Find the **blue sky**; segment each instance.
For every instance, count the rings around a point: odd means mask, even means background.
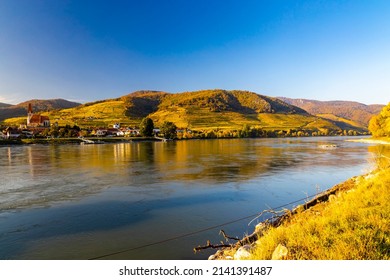
[[[360,0],[341,1],[237,0],[164,0],[90,1],[76,0],[0,0],[0,102],[15,104],[33,98],[43,99],[62,98],[82,102],[118,97],[137,90],[159,90],[173,93],[215,88],[248,90],[265,95],[324,100],[351,100],[369,104],[379,103],[387,104],[390,100],[390,1]]]

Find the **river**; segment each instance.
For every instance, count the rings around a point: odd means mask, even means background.
[[[223,239],[218,230],[223,229],[228,235],[241,237],[253,231],[255,223],[248,224],[256,213],[307,198],[353,176],[365,173],[373,168],[375,145],[347,142],[345,137],[319,137],[313,138],[193,140],[172,142],[142,142],[94,145],[31,145],[0,147],[0,259],[88,259],[92,258],[115,259],[205,259],[215,251],[210,250],[194,254],[193,248],[199,245],[205,245],[207,240],[217,244]],[[298,202],[284,207],[289,208],[296,206]]]

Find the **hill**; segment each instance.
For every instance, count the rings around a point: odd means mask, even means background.
[[[4,107],[0,106],[0,121],[10,118],[23,117],[27,116],[28,104],[31,103],[34,112],[41,112],[55,110],[68,108],[72,108],[80,105],[80,103],[73,102],[66,100],[62,99],[58,99],[42,100],[35,99],[20,103],[16,105],[9,105]]]
[[[50,111],[44,114],[49,116],[52,122],[57,122],[61,125],[77,125],[83,127],[91,127],[108,126],[118,122],[123,126],[138,126],[144,117],[152,118],[156,126],[160,126],[165,121],[170,121],[182,128],[189,128],[195,130],[240,130],[245,125],[270,130],[293,129],[314,130],[341,130],[338,126],[333,123],[318,117],[312,116],[302,109],[284,102],[278,99],[246,91],[206,90],[201,91],[186,92],[174,94],[157,91],[139,91],[114,99],[102,100],[84,104],[74,108]]]
[[[305,125],[309,122],[303,122],[303,116],[310,118],[308,113],[301,109],[283,102],[277,99],[246,91],[206,90],[203,91],[185,92],[178,94],[171,94],[164,97],[157,111],[149,115],[156,123],[161,123],[165,120],[170,121],[181,127],[189,127],[195,129],[209,129],[213,128],[226,129],[241,129],[243,125],[259,126],[268,128],[295,127],[298,125]],[[314,121],[310,119],[310,122]]]
[[[158,110],[158,107],[161,103],[163,99],[169,94],[165,92],[155,91],[138,91],[124,96],[119,99],[123,101],[126,109],[125,114],[130,117],[137,118],[143,118],[154,112]]]
[[[13,105],[10,104],[2,103],[0,101],[0,109],[3,108],[9,107]]]
[[[372,117],[380,112],[384,105],[366,105],[361,103],[348,101],[321,101],[305,99],[295,99],[280,97],[281,100],[306,110],[309,114],[320,116],[334,122],[337,125],[344,129],[359,129],[363,128],[366,130],[369,122]]]
[[[27,111],[28,103],[32,103],[35,111],[41,111],[41,114],[49,116],[52,123],[57,122],[60,126],[67,125],[77,125],[83,127],[106,127],[119,122],[123,126],[138,126],[144,117],[151,117],[157,127],[162,125],[165,120],[175,123],[177,127],[205,131],[234,131],[241,130],[245,126],[269,131],[276,130],[283,130],[297,133],[299,130],[324,133],[354,130],[362,132],[367,131],[367,125],[349,118],[355,115],[356,102],[346,102],[340,101],[345,107],[339,106],[339,111],[313,110],[320,101],[314,101],[302,100],[298,102],[288,99],[283,100],[247,91],[214,89],[179,93],[174,94],[160,91],[138,91],[113,99],[101,100],[80,105],[64,100],[35,100],[24,102],[15,106],[0,109],[0,121],[11,116],[22,116],[18,118],[4,120],[7,124],[18,124],[23,122]],[[375,111],[376,107],[360,104],[358,108],[366,106],[365,112]],[[309,112],[294,105],[311,104]],[[314,112],[317,116],[311,115],[310,112]],[[330,108],[334,108],[328,104]]]
[[[15,106],[26,108],[27,108],[29,103],[31,103],[34,111],[38,112],[47,111],[58,109],[62,109],[71,108],[81,105],[80,103],[74,102],[69,101],[64,99],[56,99],[42,100],[34,99],[19,104]]]

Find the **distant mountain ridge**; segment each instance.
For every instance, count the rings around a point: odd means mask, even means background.
[[[4,108],[12,106],[11,104],[1,103],[0,101],[0,108]]]
[[[54,99],[44,100],[34,99],[27,101],[23,102],[16,105],[12,105],[6,104],[4,105],[9,105],[4,107],[0,106],[0,121],[10,118],[25,116],[27,116],[28,104],[31,103],[34,112],[41,112],[54,110],[58,109],[62,109],[73,108],[81,105],[81,103],[73,102],[63,99]]]
[[[385,105],[376,104],[374,105],[366,105],[361,103],[350,101],[321,101],[306,99],[295,99],[283,97],[278,97],[285,102],[301,108],[305,110],[309,113],[313,115],[317,115],[322,116],[326,118],[325,114],[333,115],[345,119],[350,120],[358,124],[367,128],[368,124],[370,120],[373,116],[378,114]]]
[[[245,125],[270,130],[301,130],[316,131],[320,130],[331,131],[340,131],[339,127],[332,123],[321,118],[312,116],[304,110],[295,106],[286,103],[276,98],[270,97],[247,91],[214,89],[177,93],[173,94],[159,91],[138,91],[116,98],[86,103],[74,108],[51,111],[42,114],[49,116],[52,122],[56,122],[60,125],[77,125],[83,127],[107,127],[119,122],[123,126],[138,126],[144,117],[151,117],[157,127],[168,121],[175,123],[178,127],[205,131],[206,130],[241,130]],[[14,119],[13,123],[24,121]]]
[[[34,111],[48,111],[58,109],[64,109],[76,107],[82,104],[80,103],[74,102],[63,99],[52,99],[44,100],[35,99],[27,101],[18,104],[17,107],[20,107],[27,108],[29,103],[31,103]]]
[[[178,127],[205,130],[212,129],[235,130],[240,129],[244,126],[257,127],[268,130],[291,130],[322,131],[323,133],[331,131],[354,130],[361,132],[367,132],[367,125],[369,118],[383,105],[366,105],[355,102],[344,101],[326,102],[301,99],[275,98],[248,91],[234,90],[213,89],[178,93],[173,94],[169,92],[141,90],[120,97],[81,104],[60,99],[48,100],[33,100],[24,102],[17,105],[4,108],[0,108],[0,121],[5,119],[5,115],[24,117],[27,112],[28,103],[32,103],[35,112],[41,111],[43,115],[49,116],[52,122],[56,122],[60,125],[78,125],[86,127],[106,127],[116,123],[131,126],[138,126],[143,118],[148,117],[152,118],[157,127],[165,121],[174,122]],[[11,124],[24,121],[20,117],[19,120],[11,119]]]

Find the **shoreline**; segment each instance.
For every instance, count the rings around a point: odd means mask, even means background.
[[[57,145],[78,144],[82,144],[83,140],[79,138],[71,137],[73,138],[38,138],[30,139],[32,138],[16,139],[6,139],[0,140],[0,146],[27,145],[39,144],[46,145]],[[83,139],[87,140],[96,141],[96,143],[88,143],[91,144],[102,144],[121,143],[144,142],[165,142],[163,138],[147,137],[86,137]],[[358,137],[356,136],[306,136],[302,137],[245,137],[241,138],[233,137],[209,138],[196,138],[168,139],[166,140],[173,141],[203,140],[222,139],[278,139],[282,138],[283,139],[290,138],[294,139],[303,138],[311,138],[315,139],[321,137]],[[344,141],[378,144],[390,144],[390,141],[374,139],[364,139],[361,138],[357,139],[347,139]]]
[[[335,185],[328,189],[320,193],[306,203],[301,204],[290,210],[284,209],[284,214],[274,219],[271,218],[269,222],[267,220],[257,224],[253,233],[245,237],[234,244],[233,243],[231,248],[224,248],[217,251],[213,254],[209,256],[209,260],[240,260],[241,258],[236,256],[236,253],[242,250],[246,251],[255,245],[258,240],[271,228],[276,228],[282,225],[282,223],[291,219],[294,215],[298,215],[304,211],[310,210],[313,207],[321,203],[328,203],[334,200],[335,195],[340,197],[341,193],[349,191],[355,187],[356,182],[360,181],[372,173],[367,174],[355,176]],[[244,255],[249,256],[249,253]]]
[[[383,174],[389,174],[389,168],[379,168],[368,173],[352,177],[344,181],[333,186],[329,189],[319,194],[311,200],[292,209],[283,209],[283,214],[276,214],[273,218],[264,221],[257,224],[253,233],[247,236],[235,243],[231,243],[229,247],[220,249],[209,256],[208,260],[256,260],[267,259],[271,260],[302,259],[296,257],[297,251],[290,253],[290,248],[287,241],[283,243],[277,242],[275,246],[271,248],[268,257],[258,257],[257,249],[266,246],[263,239],[271,236],[271,239],[278,239],[276,232],[280,229],[286,231],[293,226],[302,230],[299,226],[303,223],[310,223],[310,219],[318,219],[321,217],[329,218],[327,212],[328,209],[336,208],[340,206],[345,198],[359,192],[363,189],[369,188],[375,188],[377,178],[381,178]],[[379,202],[374,200],[367,200],[366,207],[371,207],[375,204],[380,205]],[[356,233],[352,231],[350,233],[353,239]],[[389,145],[389,141],[381,140]],[[335,250],[328,248],[324,248],[325,250]],[[390,256],[385,254],[385,259]],[[361,227],[366,226],[362,222]],[[329,259],[324,257],[319,259]],[[292,240],[296,237],[291,236]],[[362,198],[366,200],[367,196]],[[380,206],[384,208],[385,204]]]
[[[365,139],[359,138],[361,139],[348,139],[344,141],[351,142],[365,143],[370,144],[379,144],[390,145],[390,140],[386,139],[378,138],[380,139],[373,138],[369,138]]]
[[[158,142],[162,140],[151,137],[139,137],[135,138],[113,137],[112,138],[108,137],[89,137],[84,140],[90,140],[95,143],[84,143],[83,139],[77,138],[52,138],[48,139],[42,138],[29,139],[3,140],[0,141],[0,146],[28,145],[64,145],[85,144],[92,144],[90,145],[99,144],[106,144],[121,143],[144,142]]]

